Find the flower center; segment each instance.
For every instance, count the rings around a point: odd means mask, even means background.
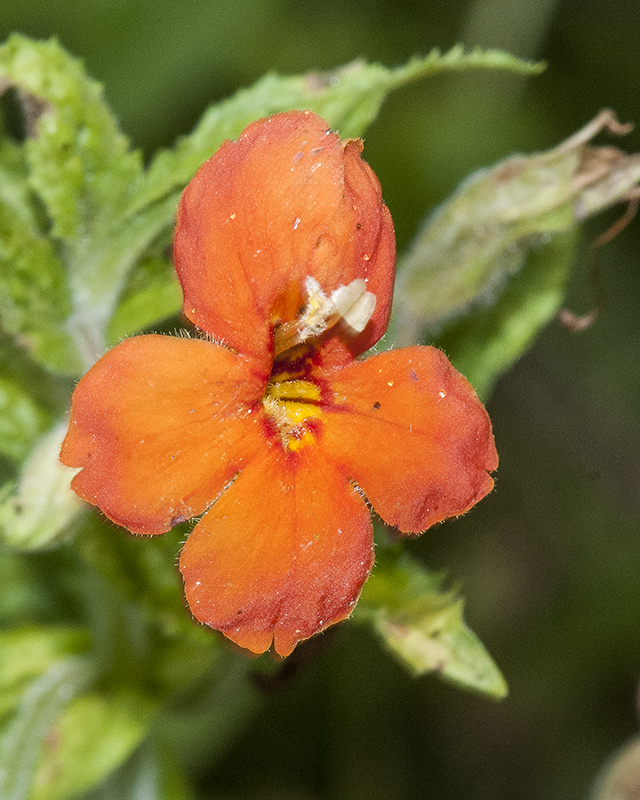
[[[367,291],[365,279],[356,279],[347,285],[341,285],[329,295],[325,294],[316,280],[309,275],[304,283],[308,299],[296,319],[277,325],[274,332],[274,364],[278,365],[270,377],[262,402],[263,406],[269,420],[278,432],[285,450],[297,452],[313,443],[322,411],[320,404],[321,396],[319,387],[305,377],[307,373],[299,367],[306,348],[327,331],[340,323],[346,326],[351,333],[356,335],[362,332],[373,314],[376,303],[376,295]],[[287,372],[287,366],[297,362],[297,369]]]
[[[309,275],[306,280],[307,301],[299,316],[291,321],[280,325],[275,329],[274,344],[274,357],[278,358],[285,352],[311,339],[318,337],[342,321],[354,335],[362,332],[371,318],[376,306],[376,296],[366,290],[366,280],[357,278],[347,285],[342,285],[328,296],[324,293],[316,280]]]
[[[313,420],[321,416],[322,411],[319,404],[320,398],[320,389],[310,381],[298,378],[284,372],[270,379],[262,402],[268,417],[278,430],[285,450],[296,452],[311,444],[315,438],[313,426]]]

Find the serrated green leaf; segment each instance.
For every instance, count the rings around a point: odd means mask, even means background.
[[[78,365],[78,356],[73,342],[63,328],[71,307],[65,273],[52,242],[40,229],[39,220],[31,198],[23,149],[8,139],[0,140],[0,325],[19,340],[34,356],[53,369],[63,369]]]
[[[5,330],[14,335],[30,354],[51,369],[71,372],[80,368],[80,361],[72,339],[64,328],[66,313],[70,309],[69,296],[64,272],[49,241],[29,230],[22,220],[8,208],[0,203],[0,323]]]
[[[507,686],[499,670],[476,635],[468,628],[463,617],[464,602],[456,591],[442,591],[443,576],[430,572],[407,556],[398,547],[379,551],[373,573],[365,585],[353,619],[368,621],[393,654],[416,676],[434,672],[463,687],[500,699],[507,695]]]
[[[128,691],[107,696],[93,692],[75,698],[57,719],[49,732],[49,737],[55,744],[42,750],[29,800],[63,800],[87,790],[100,783],[126,760],[141,742],[146,734],[154,706],[146,698]]]
[[[0,740],[0,797],[4,800],[28,800],[31,796],[35,772],[46,738],[56,720],[73,697],[85,687],[92,677],[92,671],[88,662],[79,656],[52,664],[42,675],[32,682],[22,696],[19,706],[8,724],[4,726]]]
[[[16,33],[0,49],[0,78],[6,86],[16,86],[24,105],[27,129],[26,156],[29,169],[29,181],[44,203],[53,225],[53,237],[66,241],[81,237],[96,226],[100,227],[117,217],[141,169],[141,159],[138,153],[130,152],[128,140],[119,131],[114,118],[104,101],[102,86],[87,77],[80,61],[72,57],[54,40],[39,43]]]
[[[80,628],[60,627],[27,627],[0,632],[0,717],[5,714],[19,703],[21,695],[30,681],[44,672],[55,663],[88,649],[90,643],[86,631]]]
[[[406,65],[396,68],[388,68],[380,64],[357,61],[326,73],[311,73],[299,76],[266,75],[253,86],[210,108],[190,135],[180,140],[175,149],[160,152],[153,161],[132,207],[142,208],[175,191],[181,191],[201,164],[214,153],[225,139],[236,138],[248,124],[258,118],[293,109],[307,109],[322,115],[334,130],[338,130],[343,137],[361,136],[376,116],[388,93],[413,81],[448,71],[480,68],[507,70],[524,74],[535,74],[545,67],[523,61],[500,51],[475,49],[467,53],[460,44],[443,55],[437,48],[425,57],[412,59]]]
[[[70,483],[75,471],[62,465],[59,459],[60,447],[67,428],[66,423],[59,423],[39,440],[24,465],[16,487],[5,486],[0,494],[0,537],[10,546],[27,550],[49,547],[69,535],[72,524],[85,508],[84,504],[70,488]]]
[[[162,152],[143,176],[140,154],[132,152],[103,100],[101,87],[86,76],[80,62],[70,57],[55,41],[36,42],[15,34],[0,50],[0,86],[16,86],[24,105],[28,136],[23,148],[28,184],[42,202],[51,224],[51,233],[63,265],[72,305],[70,313],[60,305],[66,324],[55,353],[36,351],[52,367],[72,372],[79,370],[66,345],[67,333],[72,335],[84,366],[88,366],[105,350],[107,329],[128,274],[154,239],[171,227],[179,194],[201,163],[212,154],[226,137],[238,135],[249,122],[268,113],[303,107],[318,111],[345,136],[360,135],[377,113],[387,93],[407,82],[444,71],[479,67],[505,69],[529,73],[540,69],[500,52],[475,50],[466,54],[460,46],[443,55],[436,51],[396,69],[358,62],[329,74],[292,77],[268,76],[251,88],[209,110],[192,135],[182,140],[174,152]],[[168,284],[156,287],[150,301],[159,306],[172,304]],[[29,312],[23,315],[23,323],[37,316]],[[131,328],[119,321],[115,329]]]
[[[142,170],[141,154],[129,150],[128,141],[119,131],[112,115],[104,101],[100,85],[88,78],[80,62],[67,54],[55,41],[36,42],[15,34],[0,49],[0,84],[17,87],[24,106],[28,135],[24,145],[29,185],[42,202],[50,221],[52,237],[61,253],[73,305],[66,327],[75,339],[84,362],[88,365],[104,350],[104,331],[127,271],[140,255],[139,249],[129,253],[132,231],[123,226],[124,211]]]
[[[606,207],[634,196],[640,177],[640,155],[628,155],[611,147],[590,147],[589,142],[602,129],[621,135],[630,129],[618,123],[611,111],[603,111],[591,123],[559,146],[547,152],[530,156],[515,156],[468,179],[445,204],[434,213],[400,265],[394,300],[394,318],[389,340],[401,345],[421,339],[435,340],[462,353],[480,327],[482,340],[473,350],[477,365],[473,370],[475,383],[486,392],[498,375],[512,363],[559,306],[574,239],[569,234],[576,231],[583,220]],[[540,276],[528,269],[526,279],[517,276],[525,262],[540,270]],[[493,316],[488,312],[474,324],[473,317],[478,308],[496,308]],[[489,336],[489,326],[497,323],[501,329]],[[512,293],[508,284],[513,280],[518,284]],[[469,316],[469,337],[463,330]],[[465,336],[464,347],[453,344]],[[480,354],[480,346],[486,346],[491,352]],[[458,324],[450,335],[447,329]]]

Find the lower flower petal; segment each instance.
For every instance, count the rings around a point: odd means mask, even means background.
[[[432,347],[412,347],[390,351],[317,376],[328,383],[327,396],[332,399],[323,418],[321,437],[322,447],[345,471],[345,475],[358,483],[375,509],[386,522],[405,532],[417,533],[448,517],[464,513],[492,489],[493,481],[488,473],[496,469],[498,461],[488,415],[467,380],[456,371],[442,352]]]
[[[258,449],[263,439],[262,426],[255,403],[262,393],[265,379],[253,373],[251,362],[209,341],[154,335],[129,338],[103,356],[80,381],[73,396],[70,426],[60,454],[64,464],[81,468],[71,485],[82,498],[98,506],[110,519],[136,533],[163,533],[181,521],[203,512]]]
[[[188,539],[180,559],[187,600],[197,619],[217,630],[241,646],[257,653],[266,651],[273,640],[277,654],[287,656],[298,642],[349,616],[373,563],[373,541],[369,512],[359,492],[313,447],[300,454],[287,454],[278,446],[266,447],[200,521]]]

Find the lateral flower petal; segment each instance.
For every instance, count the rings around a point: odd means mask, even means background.
[[[305,283],[311,276],[327,294],[359,277],[367,281],[378,298],[376,309],[357,343],[360,352],[379,340],[387,325],[394,276],[395,242],[390,214],[382,202],[380,186],[372,170],[361,158],[362,143],[358,140],[340,141],[321,118],[309,112],[291,112],[256,121],[234,142],[227,141],[200,169],[186,189],[179,204],[174,249],[176,266],[184,294],[184,312],[198,327],[243,353],[266,359],[271,351],[273,326],[294,320],[306,300]]]
[[[69,431],[62,447],[61,460],[68,466],[82,469],[73,479],[72,487],[80,497],[99,506],[110,519],[136,533],[163,533],[179,522],[202,513],[263,443],[262,423],[256,407],[268,377],[257,372],[251,360],[208,341],[153,335],[129,338],[104,355],[81,380],[74,393]]]
[[[199,522],[185,544],[180,560],[187,600],[196,617],[241,646],[257,653],[266,651],[273,641],[277,654],[287,656],[298,642],[349,616],[373,563],[373,540],[368,508],[359,493],[320,451],[310,449],[304,458],[285,454],[279,446],[265,448]]]
[[[339,369],[320,371],[318,377],[327,381],[327,413],[323,419],[322,448],[362,489],[374,508],[387,523],[409,533],[417,533],[448,517],[464,513],[492,489],[493,481],[488,473],[496,469],[498,461],[488,415],[466,379],[456,371],[441,351],[431,347],[410,347],[396,351],[389,351]]]

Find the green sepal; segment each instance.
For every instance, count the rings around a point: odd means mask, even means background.
[[[373,572],[365,586],[354,614],[354,620],[368,622],[390,650],[411,673],[417,676],[432,672],[465,688],[500,699],[507,695],[508,690],[504,678],[480,641],[465,623],[463,616],[464,601],[456,590],[443,590],[444,579],[442,575],[431,572],[413,560],[398,546],[379,550]]]

